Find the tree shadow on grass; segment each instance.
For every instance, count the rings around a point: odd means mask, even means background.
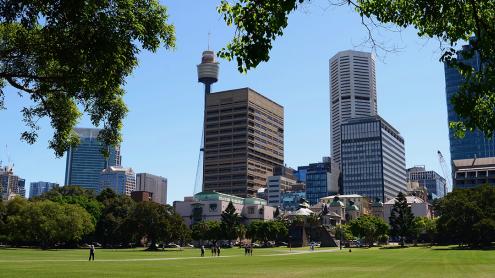
[[[437,247],[431,248],[432,250],[437,251],[491,251],[495,250],[495,246],[480,247],[456,246],[444,246],[440,247]]]

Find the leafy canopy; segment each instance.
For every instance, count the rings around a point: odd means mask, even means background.
[[[162,44],[167,48],[174,47],[175,40],[174,27],[167,23],[168,16],[165,7],[160,5],[157,0],[131,0],[99,1],[90,0],[72,1],[20,1],[0,1],[0,108],[5,108],[4,98],[5,86],[9,85],[18,90],[21,96],[28,96],[32,105],[24,107],[21,112],[28,130],[22,133],[21,138],[31,144],[36,141],[38,128],[37,122],[39,118],[48,117],[55,132],[49,144],[57,156],[62,156],[65,150],[78,144],[79,139],[73,130],[83,112],[88,114],[93,124],[104,128],[99,137],[107,145],[117,145],[121,140],[122,121],[128,110],[123,100],[125,79],[138,64],[137,54],[143,49],[155,52]]]
[[[401,28],[412,27],[416,29],[418,36],[438,39],[441,43],[441,61],[458,70],[466,81],[451,101],[460,120],[449,124],[461,136],[467,131],[479,129],[488,136],[492,135],[495,128],[495,36],[495,0],[473,0],[467,1],[445,0],[420,0],[408,1],[386,0],[330,0],[330,4],[350,6],[356,10],[370,35],[370,41],[376,46],[369,27],[365,22],[369,21],[395,25]],[[268,61],[272,43],[276,38],[283,35],[283,31],[287,26],[290,13],[298,9],[305,3],[310,3],[312,0],[238,0],[234,1],[222,0],[217,9],[228,26],[234,25],[236,29],[233,39],[217,54],[221,57],[230,60],[236,59],[239,71],[243,72],[256,67],[259,63]],[[468,59],[478,52],[482,68],[478,71],[457,59],[456,53],[462,44],[473,36],[477,39],[470,42],[470,47],[460,54]]]

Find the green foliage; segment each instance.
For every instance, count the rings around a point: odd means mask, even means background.
[[[151,202],[140,202],[135,205],[127,220],[127,224],[130,228],[136,241],[142,238],[146,238],[150,244],[149,247],[150,250],[156,249],[156,243],[163,241],[170,241],[176,235],[172,230],[176,227],[171,226],[171,218],[173,210],[170,210],[167,206]]]
[[[94,225],[91,220],[91,217],[84,209],[77,205],[67,204],[61,204],[46,200],[34,202],[19,202],[14,200],[8,203],[7,207],[16,208],[11,210],[7,218],[7,226],[9,241],[16,243],[32,243],[39,244],[44,248],[50,248],[56,243],[61,242],[68,243],[80,241],[85,235],[91,234],[94,230]]]
[[[486,246],[491,244],[495,239],[495,187],[486,185],[471,189],[456,189],[445,197],[441,199],[434,210],[441,216],[437,219],[437,226],[440,242],[474,246]]]
[[[230,201],[227,207],[223,213],[222,211],[221,218],[221,228],[224,234],[223,238],[230,241],[231,240],[235,239],[237,236],[237,228],[240,224],[241,220],[241,216],[237,213],[235,208],[232,202]]]
[[[387,234],[388,230],[388,226],[383,219],[375,216],[369,215],[365,215],[353,220],[349,224],[349,228],[353,236],[363,239],[367,243],[371,246],[382,237]]]
[[[257,220],[250,223],[247,228],[246,236],[254,241],[258,241],[259,240],[264,242],[273,241],[278,241],[286,237],[288,233],[288,229],[286,225],[283,221],[276,220],[266,221]]]
[[[193,225],[192,228],[192,238],[196,240],[207,240],[211,241],[215,244],[218,240],[222,239],[223,234],[221,226],[221,222],[219,221],[207,220],[209,221],[202,221]]]
[[[78,205],[86,210],[92,217],[91,221],[92,221],[95,225],[100,217],[103,206],[95,197],[92,191],[84,189],[78,186],[65,186],[61,187],[56,187],[39,197],[34,200],[48,200],[62,204],[74,204]]]
[[[109,245],[114,245],[131,242],[132,233],[126,222],[128,217],[131,213],[135,205],[134,201],[127,196],[117,195],[110,189],[104,189],[97,198],[102,201],[103,207],[100,218],[97,223],[95,235],[98,241],[105,247]]]
[[[392,209],[389,219],[390,226],[391,228],[390,232],[392,236],[399,236],[401,240],[400,242],[401,246],[404,246],[406,238],[413,236],[415,231],[414,216],[411,209],[407,203],[407,200],[404,194],[400,192],[397,197]]]
[[[451,100],[460,121],[449,123],[459,135],[479,128],[488,136],[492,135],[495,128],[495,29],[493,25],[495,18],[495,0],[485,1],[476,0],[466,1],[445,0],[429,1],[365,0],[336,0],[330,2],[334,4],[352,6],[361,17],[364,25],[368,19],[374,22],[385,24],[392,24],[402,28],[412,27],[417,30],[418,37],[437,38],[441,43],[441,61],[457,69],[466,80],[458,93]],[[240,73],[257,66],[260,62],[268,61],[272,43],[277,37],[283,35],[283,30],[287,27],[289,14],[311,0],[237,0],[232,2],[223,0],[217,9],[228,26],[235,25],[236,31],[232,40],[217,55],[229,60],[236,59]],[[481,71],[475,71],[473,67],[460,63],[455,54],[460,46],[474,34],[476,40],[470,41],[471,48],[462,51],[461,55],[468,58],[478,53],[482,66]],[[371,42],[375,45],[375,40],[371,37]]]
[[[344,224],[342,225],[338,225],[335,230],[335,239],[336,239],[340,240],[341,238],[346,241],[353,240],[354,238],[354,237],[351,230],[349,225]]]
[[[31,144],[36,141],[38,128],[37,122],[39,118],[48,117],[54,130],[54,135],[49,144],[57,156],[62,156],[66,149],[77,144],[79,139],[72,130],[82,115],[79,106],[88,114],[94,126],[102,125],[104,129],[98,136],[107,145],[117,145],[121,140],[122,121],[128,111],[123,100],[125,79],[138,64],[137,54],[143,49],[154,52],[162,45],[167,48],[174,47],[175,40],[174,27],[167,23],[168,17],[165,7],[155,0],[77,1],[31,1],[21,0],[14,3],[4,1],[0,3],[0,57],[0,89],[7,84],[18,90],[21,95],[27,95],[30,100],[22,110],[24,120],[29,130],[22,133],[21,138]],[[4,91],[0,90],[0,106],[4,107]]]

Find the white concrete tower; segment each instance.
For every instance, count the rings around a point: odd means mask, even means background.
[[[331,120],[330,124],[331,134],[331,155],[334,161],[340,165],[341,161],[341,124],[348,119],[376,115],[377,111],[376,81],[375,70],[375,59],[372,53],[348,50],[338,53],[330,59],[329,64],[330,78],[330,108]]]

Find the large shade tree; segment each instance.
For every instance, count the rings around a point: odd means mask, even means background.
[[[495,129],[495,24],[495,0],[471,0],[467,1],[447,0],[412,0],[408,1],[386,0],[329,0],[330,4],[352,7],[360,16],[373,46],[380,45],[373,37],[372,29],[378,25],[394,25],[400,28],[414,27],[419,37],[434,38],[440,40],[442,53],[439,60],[457,69],[465,77],[466,81],[457,94],[451,100],[460,121],[449,123],[461,136],[468,130],[480,129],[490,137]],[[234,25],[236,29],[233,39],[219,52],[219,56],[237,62],[239,70],[243,72],[255,67],[260,63],[269,60],[269,53],[276,38],[283,35],[284,29],[288,26],[290,14],[304,5],[313,2],[310,0],[222,0],[217,9],[229,26]],[[469,41],[470,47],[461,53],[466,59],[478,53],[483,66],[480,71],[475,71],[472,66],[464,64],[457,59],[456,52],[472,35],[477,39]]]
[[[34,1],[0,1],[0,108],[5,108],[4,94],[9,92],[5,89],[8,85],[30,100],[25,102],[25,107],[21,110],[27,130],[21,134],[21,138],[28,143],[33,143],[37,140],[38,120],[47,116],[55,132],[48,145],[60,157],[68,147],[77,144],[79,140],[73,129],[83,112],[87,113],[95,126],[103,126],[103,130],[99,135],[100,139],[108,145],[117,145],[121,140],[120,130],[127,108],[123,100],[125,79],[138,64],[137,54],[142,50],[156,51],[161,45],[167,48],[174,47],[175,39],[173,26],[167,23],[168,16],[165,8],[156,0],[126,0],[104,1],[85,0],[75,1],[60,0]]]
[[[392,208],[391,213],[389,219],[390,227],[390,231],[392,236],[398,236],[400,239],[400,245],[404,246],[406,238],[414,236],[415,230],[414,216],[412,212],[411,207],[408,205],[406,196],[401,192],[397,195],[396,201]]]

